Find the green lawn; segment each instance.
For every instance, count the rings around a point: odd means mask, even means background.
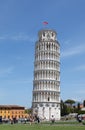
[[[14,125],[8,124],[0,124],[0,130],[85,130],[85,125],[69,125],[71,124],[67,125],[66,124],[64,125],[65,124],[61,125],[56,125],[42,124],[31,124],[33,125],[25,124],[12,124]]]

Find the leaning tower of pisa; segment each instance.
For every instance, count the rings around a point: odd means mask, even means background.
[[[33,115],[36,115],[39,116],[41,119],[50,120],[52,116],[53,118],[54,116],[55,120],[59,120],[60,118],[60,45],[56,38],[57,34],[54,30],[44,29],[45,30],[40,30],[38,34],[38,40],[35,44],[35,55],[34,68],[34,72],[33,89],[33,94],[32,105]]]

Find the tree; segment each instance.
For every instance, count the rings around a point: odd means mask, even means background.
[[[71,107],[73,103],[74,105],[75,101],[73,100],[69,99],[65,101],[65,103],[71,105]]]
[[[68,110],[67,106],[63,101],[62,99],[61,101],[61,116],[67,115],[68,114]]]
[[[67,108],[67,113],[69,114],[70,113],[74,113],[75,111],[75,107],[72,105],[75,104],[75,101],[70,99],[67,99],[64,103],[66,104]]]
[[[85,107],[85,99],[83,102],[83,106]]]
[[[61,116],[64,116],[64,103],[62,99],[61,102]]]
[[[78,110],[80,110],[80,103],[78,103],[77,108],[78,106]]]
[[[32,108],[27,108],[29,109],[25,109],[25,113],[30,114],[32,113]]]

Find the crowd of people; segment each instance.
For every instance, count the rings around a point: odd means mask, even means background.
[[[28,118],[24,117],[26,118],[22,118],[16,119],[18,118],[14,117],[10,119],[8,119],[0,117],[0,124],[5,123],[15,124],[16,123],[23,123],[24,124],[29,123],[30,125],[35,122],[38,123],[40,123],[40,118],[37,116],[31,116]]]
[[[12,124],[19,123],[25,124],[29,123],[31,125],[34,123],[38,123],[38,125],[41,121],[41,118],[40,120],[39,116],[35,115],[36,116],[31,116],[30,114],[29,118],[20,118],[18,119],[15,117],[11,119],[4,119],[0,118],[0,123],[8,123]],[[52,125],[55,121],[55,119],[53,115],[52,116],[50,120],[52,123]],[[46,120],[45,119],[43,120],[42,121]]]

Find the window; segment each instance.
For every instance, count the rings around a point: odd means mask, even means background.
[[[50,97],[48,97],[48,101],[50,101]]]
[[[43,32],[43,36],[45,36],[45,32]]]
[[[47,51],[48,49],[48,43],[47,45]]]
[[[8,119],[10,119],[10,116],[8,116]]]
[[[53,32],[52,34],[52,38],[54,36]]]

